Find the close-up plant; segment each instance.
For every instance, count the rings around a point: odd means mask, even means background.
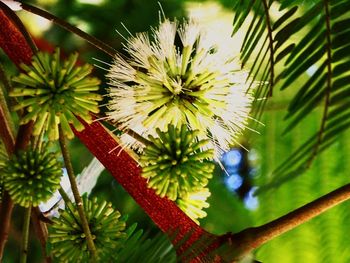
[[[350,147],[347,137],[349,131],[350,29],[350,0],[285,1],[247,0],[236,1],[218,0],[123,1],[119,0],[29,1],[0,0],[0,262],[301,262],[349,262],[350,183],[347,176]]]

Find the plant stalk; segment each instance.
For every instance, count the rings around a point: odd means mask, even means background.
[[[48,234],[46,223],[51,223],[51,221],[45,217],[43,215],[38,207],[34,207],[33,209],[32,207],[32,215],[31,213],[32,225],[34,226],[35,232],[38,238],[41,245],[42,253],[43,257],[45,258],[45,262],[48,263],[52,262],[51,258],[46,252],[46,245]]]
[[[71,202],[71,201],[67,194],[63,189],[64,188],[60,187],[59,190],[58,190],[62,198],[66,204],[72,203]]]
[[[32,207],[32,205],[30,205],[25,211],[23,226],[22,235],[21,253],[20,258],[20,263],[26,263],[27,261],[28,253],[29,235],[30,223],[30,219]]]
[[[0,90],[0,137],[2,140],[6,148],[7,154],[10,155],[14,152],[14,145],[15,140],[14,135],[13,136],[15,130],[14,126],[9,109],[6,99],[6,84],[8,80],[7,79],[4,71],[3,70],[1,64],[0,66],[0,81],[3,85],[0,84],[1,85]]]
[[[84,210],[83,204],[75,179],[74,171],[72,165],[71,160],[63,130],[61,126],[59,126],[59,141],[64,161],[71,186],[78,213],[81,221],[83,230],[86,237],[88,248],[92,256],[93,261],[96,261],[97,257],[97,253],[96,249],[89,226]]]
[[[0,221],[1,225],[0,230],[0,262],[2,262],[3,253],[4,251],[5,245],[8,239],[9,232],[11,221],[11,217],[14,206],[14,204],[9,195],[6,191],[5,191],[3,195],[3,199],[1,203],[0,210]]]
[[[350,184],[347,184],[293,211],[283,216],[265,224],[257,227],[247,228],[240,232],[233,234],[227,234],[222,236],[223,244],[232,244],[224,250],[225,252],[224,258],[228,257],[236,259],[249,252],[269,241],[291,230],[328,210],[341,203],[350,199]]]

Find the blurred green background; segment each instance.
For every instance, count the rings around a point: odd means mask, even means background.
[[[210,184],[211,196],[208,201],[211,207],[207,209],[208,216],[201,221],[201,225],[212,233],[222,234],[226,232],[236,232],[246,227],[260,225],[278,217],[348,182],[348,175],[344,172],[350,170],[349,156],[350,146],[347,133],[339,136],[339,140],[328,150],[322,153],[309,171],[275,189],[253,196],[254,190],[272,180],[271,173],[285,158],[316,130],[319,124],[320,112],[316,111],[288,135],[281,135],[286,123],[283,121],[290,96],[291,91],[276,93],[274,98],[268,102],[261,122],[265,125],[256,125],[256,129],[260,134],[247,131],[241,143],[248,148],[248,153],[236,146],[223,160],[230,177],[219,169]],[[254,252],[259,261],[270,263],[314,262],[318,263],[327,262],[343,263],[350,262],[350,235],[350,204],[347,202],[332,209],[326,213],[266,244]],[[159,6],[157,1],[145,0],[38,0],[25,2],[34,4],[75,25],[122,52],[122,38],[116,31],[121,32],[124,36],[128,35],[121,23],[131,32],[146,31],[159,23]],[[33,36],[41,49],[51,50],[57,45],[66,52],[79,51],[82,60],[94,64],[92,57],[108,62],[112,59],[74,35],[34,15],[21,11],[19,15]],[[233,0],[209,1],[164,0],[159,1],[167,17],[180,19],[188,14],[197,15],[207,23],[224,23],[230,31],[234,14],[231,8]],[[100,196],[112,202],[122,213],[130,215],[128,221],[130,225],[135,222],[151,236],[159,231],[144,212],[111,176],[104,170],[92,192],[93,196]],[[21,216],[14,216],[15,221],[12,225],[11,236],[4,262],[18,262]],[[92,156],[78,140],[72,140],[70,147],[75,170],[77,174],[91,162]],[[40,262],[40,247],[37,241],[33,240],[28,262]],[[240,36],[232,47],[232,52],[237,52],[240,47]],[[103,79],[104,71],[96,67],[95,74]],[[24,212],[17,208],[15,213],[19,215]]]

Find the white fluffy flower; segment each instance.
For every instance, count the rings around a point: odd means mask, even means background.
[[[228,150],[230,146],[242,132],[246,126],[253,98],[248,91],[247,73],[240,70],[240,64],[236,56],[226,47],[217,46],[215,35],[210,35],[193,20],[188,21],[181,24],[164,19],[157,28],[152,31],[152,38],[143,32],[129,38],[125,46],[129,58],[124,59],[121,55],[116,55],[107,75],[110,86],[110,97],[108,117],[117,123],[119,129],[131,129],[143,136],[154,135],[156,127],[164,130],[169,123],[176,125],[186,124],[190,130],[199,130],[198,139],[211,139],[210,148],[214,148],[217,159],[222,150]]]

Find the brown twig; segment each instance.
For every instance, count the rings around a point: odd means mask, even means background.
[[[39,208],[38,207],[34,207],[32,211],[31,220],[38,238],[42,247],[42,248],[46,248],[47,237],[48,235],[48,231],[45,223],[43,223],[41,219],[43,216]],[[47,255],[46,250],[47,249],[42,249],[43,257],[45,258],[45,262],[48,263],[52,262],[51,258]]]
[[[112,57],[114,57],[116,53],[117,53],[115,49],[111,47],[102,41],[88,34],[74,26],[63,20],[55,16],[44,10],[31,5],[25,3],[21,3],[21,7],[25,10],[32,13],[44,18],[50,21],[75,34],[82,38],[88,42],[92,45],[104,52]]]
[[[14,204],[9,195],[6,191],[3,196],[3,199],[1,203],[0,210],[0,221],[1,225],[0,232],[0,263],[2,260],[2,258],[5,245],[8,239],[9,231],[10,229],[11,217],[14,205]]]
[[[350,184],[347,184],[293,211],[277,219],[257,227],[248,228],[238,233],[221,236],[223,245],[222,250],[223,254],[223,258],[237,259],[238,258],[280,235],[285,233],[317,216],[343,202],[350,199]]]
[[[27,261],[28,255],[29,239],[30,221],[30,217],[32,209],[32,206],[31,203],[29,207],[25,209],[24,219],[22,231],[21,254],[20,252],[20,263],[26,263]]]
[[[97,251],[93,239],[84,209],[83,202],[78,189],[75,179],[74,171],[72,165],[71,160],[63,130],[61,126],[59,126],[59,141],[65,165],[73,194],[77,209],[81,221],[81,225],[83,229],[85,236],[88,248],[91,254],[92,260],[94,263],[97,258]]]

